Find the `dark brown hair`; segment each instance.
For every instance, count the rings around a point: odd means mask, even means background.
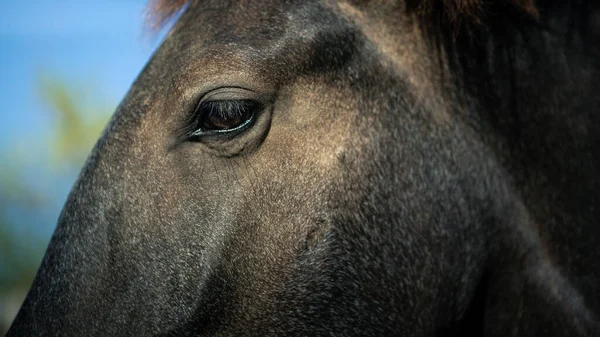
[[[538,11],[535,4],[535,0],[421,0],[406,0],[406,10],[416,14],[425,19],[436,21],[442,21],[457,27],[463,25],[471,25],[486,26],[489,16],[493,14],[501,14],[501,11],[508,10],[512,12],[519,12],[531,18],[537,19],[538,15]],[[157,29],[161,27],[170,19],[188,4],[195,0],[151,0],[147,8],[148,18],[148,22],[153,29]],[[361,2],[370,1],[368,0],[362,0]],[[499,12],[499,8],[504,9]]]
[[[425,18],[440,19],[450,22],[452,24],[459,24],[465,22],[470,24],[485,25],[488,19],[491,14],[501,14],[500,7],[505,10],[516,10],[532,18],[538,18],[538,12],[535,4],[535,0],[490,0],[486,1],[482,0],[406,0],[406,7],[409,12],[414,12]]]

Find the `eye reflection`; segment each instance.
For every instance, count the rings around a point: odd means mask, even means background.
[[[197,120],[196,129],[192,135],[197,136],[228,133],[245,129],[253,120],[262,107],[260,103],[250,100],[217,100],[213,101],[207,101],[200,104],[196,111]]]

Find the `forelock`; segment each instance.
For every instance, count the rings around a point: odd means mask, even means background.
[[[194,0],[151,0],[147,6],[146,10],[147,16],[146,24],[152,29],[157,30],[161,29],[167,22],[174,17],[190,3]]]

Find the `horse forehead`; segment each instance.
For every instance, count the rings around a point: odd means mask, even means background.
[[[257,1],[227,2],[210,7],[200,1],[192,3],[177,24],[164,48],[165,64],[169,64],[173,74],[179,74],[183,82],[188,83],[184,77],[195,78],[199,75],[209,75],[213,72],[222,78],[227,72],[252,73],[267,77],[288,78],[299,71],[310,72],[324,66],[331,68],[348,60],[354,52],[355,38],[355,27],[340,14],[334,4],[318,1],[287,2],[283,1],[255,0]],[[320,62],[315,62],[315,58],[320,58]],[[329,53],[335,57],[328,57]]]
[[[228,44],[255,45],[260,46],[279,43],[284,40],[292,38],[296,40],[310,40],[320,33],[340,23],[340,20],[331,20],[338,16],[331,3],[322,2],[317,0],[295,1],[264,0],[238,1],[225,1],[208,6],[212,2],[195,1],[191,3],[182,20],[180,27],[193,34],[185,34],[188,40],[221,45]]]

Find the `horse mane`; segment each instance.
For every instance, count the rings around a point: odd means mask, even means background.
[[[457,27],[463,24],[485,26],[490,12],[495,12],[494,7],[500,7],[515,9],[520,12],[531,18],[537,19],[539,14],[534,0],[433,0],[406,0],[405,5],[406,10],[416,14],[421,17],[436,21],[440,20],[448,22],[452,25]],[[151,0],[146,11],[148,14],[148,22],[151,28],[156,29],[160,29],[179,12],[195,0]],[[357,2],[367,2],[371,0],[359,0]]]
[[[431,23],[449,23],[456,28],[462,24],[470,25],[485,26],[489,23],[488,20],[492,14],[496,15],[501,14],[507,10],[519,12],[530,18],[537,19],[539,16],[538,10],[535,4],[535,0],[440,0],[406,0],[406,11],[415,13],[422,18],[435,21]],[[442,22],[434,22],[439,20]]]

